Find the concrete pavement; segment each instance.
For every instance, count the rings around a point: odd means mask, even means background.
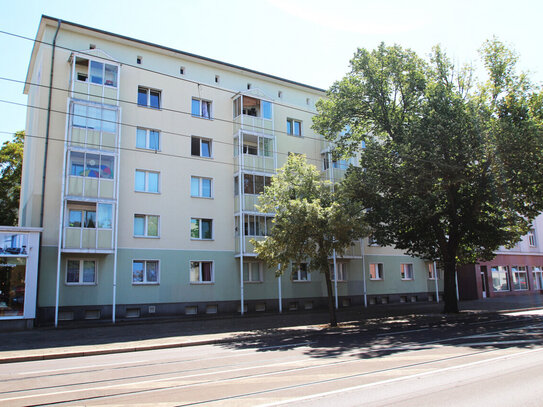
[[[275,314],[215,316],[211,317],[155,319],[132,321],[121,321],[114,325],[103,321],[98,324],[88,324],[74,323],[56,328],[40,328],[24,331],[0,333],[0,363],[6,363],[83,356],[138,351],[250,340],[255,337],[266,335],[284,336],[309,334],[327,329],[328,314],[326,310],[315,310],[308,312]],[[482,313],[504,312],[523,309],[543,308],[543,295],[494,298],[482,300],[460,302],[461,314],[443,316],[441,312],[441,304],[431,303],[419,303],[372,305],[367,308],[351,307],[338,310],[339,331],[350,321],[379,324],[386,319],[409,316],[438,323],[473,317]]]

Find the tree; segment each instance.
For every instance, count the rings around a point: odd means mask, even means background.
[[[476,83],[473,70],[468,67],[456,69],[440,48],[435,47],[429,61],[422,60],[413,52],[397,46],[388,47],[382,44],[374,51],[359,49],[351,62],[351,72],[331,87],[327,99],[319,102],[314,129],[337,143],[339,152],[344,155],[353,154],[364,140],[365,148],[360,151],[362,168],[351,168],[346,177],[344,189],[367,210],[366,218],[378,242],[404,250],[407,254],[441,262],[444,269],[444,312],[458,312],[455,276],[456,266],[491,259],[499,246],[515,244],[528,230],[531,222],[543,208],[543,173],[542,94],[530,83],[525,75],[517,75],[515,70],[516,56],[497,39],[486,41],[480,52],[490,76],[485,83]],[[337,136],[345,128],[348,132]]]
[[[259,258],[263,260],[271,267],[278,267],[277,275],[281,275],[288,269],[291,262],[297,267],[303,262],[307,262],[310,270],[319,270],[325,275],[331,326],[337,326],[329,264],[329,260],[335,250],[337,255],[341,256],[354,240],[362,237],[366,231],[363,214],[359,206],[345,200],[342,189],[334,189],[329,181],[323,180],[316,167],[307,163],[305,157],[293,154],[289,156],[288,161],[272,179],[272,183],[260,197],[259,210],[264,213],[275,213],[270,235],[263,241],[252,241]]]
[[[16,226],[18,222],[18,215],[22,170],[23,148],[25,135],[24,131],[19,131],[15,133],[12,141],[5,141],[0,151],[0,225]]]

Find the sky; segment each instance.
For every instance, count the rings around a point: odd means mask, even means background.
[[[382,42],[409,48],[426,58],[434,45],[440,44],[456,65],[471,64],[479,68],[478,51],[485,40],[495,36],[519,53],[519,68],[530,73],[534,83],[543,83],[543,55],[541,43],[543,36],[543,1],[537,0],[409,0],[326,0],[158,0],[150,1],[128,0],[98,0],[79,2],[60,0],[0,0],[0,144],[11,138],[10,134],[25,128],[26,100],[22,85],[5,79],[25,81],[32,46],[31,40],[13,36],[35,37],[42,14],[189,52],[326,89],[348,72],[350,60],[358,48],[374,49]]]

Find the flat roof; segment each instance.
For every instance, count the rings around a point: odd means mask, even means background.
[[[100,34],[112,36],[121,39],[156,48],[170,52],[212,63],[222,65],[227,67],[244,71],[250,73],[281,81],[310,89],[316,91],[325,93],[326,90],[316,87],[276,76],[225,62],[210,58],[187,52],[164,46],[126,36],[91,27],[45,15],[42,15],[42,21],[46,19],[55,22],[61,22],[61,25],[64,24],[83,29],[93,31]]]

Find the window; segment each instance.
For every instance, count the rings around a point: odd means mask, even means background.
[[[159,261],[155,260],[133,260],[132,277],[132,284],[159,284]]]
[[[526,266],[512,266],[511,268],[513,280],[513,286],[514,290],[528,290],[528,285],[527,270]]]
[[[148,171],[144,170],[135,170],[135,191],[139,192],[143,192],[158,193],[159,191],[159,172]]]
[[[508,275],[508,271],[506,266],[496,266],[491,268],[492,278],[492,282],[494,291],[498,292],[503,291],[510,291],[509,284]]]
[[[72,151],[70,154],[70,175],[94,178],[113,179],[114,175],[114,157],[112,156]]]
[[[243,154],[253,155],[257,156],[268,157],[272,157],[273,151],[273,139],[259,136],[244,134],[243,137],[243,146],[242,150]],[[237,156],[238,155],[239,141],[236,139],[235,145],[238,147],[234,149],[234,155]]]
[[[213,102],[204,100],[192,98],[191,112],[193,117],[199,117],[207,119],[211,119],[211,107],[212,103]]]
[[[93,105],[86,105],[78,103],[72,103],[72,127],[85,128],[91,130],[107,132],[112,133],[116,133],[117,117],[117,111],[113,109],[110,109]]]
[[[336,268],[338,272],[337,282],[343,282],[347,281],[347,264],[345,263],[340,262],[336,262]],[[334,267],[333,263],[329,265],[330,275],[330,276],[332,283],[335,279],[334,271]]]
[[[371,263],[369,266],[370,280],[382,280],[384,276],[383,269],[383,264],[381,263]]]
[[[428,279],[433,280],[435,280],[436,276],[436,274],[434,271],[434,265],[433,263],[429,263],[428,266]],[[440,271],[439,273],[439,268],[437,268],[437,277],[439,280]]]
[[[161,97],[161,91],[148,88],[144,87],[138,87],[138,96],[137,101],[139,106],[143,106],[152,108],[156,109],[160,109]]]
[[[90,208],[85,208],[77,207],[80,205],[74,205],[68,208],[68,227],[81,228],[87,228],[112,229],[112,204],[99,203],[97,206],[97,213],[96,211],[96,207]]]
[[[272,225],[272,221],[273,217],[260,216],[256,215],[244,215],[244,232],[245,236],[268,236],[271,231]]]
[[[136,139],[136,148],[147,149],[156,151],[160,150],[160,135],[159,131],[155,130],[148,129],[142,128],[137,128]]]
[[[145,215],[136,214],[134,217],[134,236],[139,237],[159,237],[159,216],[153,215]]]
[[[81,285],[92,285],[96,284],[96,264],[94,260],[67,260],[66,284]]]
[[[181,66],[179,72],[180,70],[180,74],[183,75],[185,74],[185,67],[183,66]]]
[[[214,277],[213,262],[209,261],[190,261],[190,282],[194,284],[199,284],[214,283]]]
[[[301,263],[297,266],[293,265],[292,277],[292,281],[298,282],[305,281],[310,281],[310,274],[307,269],[307,263]]]
[[[191,155],[195,156],[211,158],[212,154],[211,145],[211,140],[193,136],[191,138]]]
[[[212,179],[194,176],[191,176],[191,197],[197,197],[212,198]]]
[[[534,286],[533,288],[536,289],[543,290],[543,272],[542,267],[538,266],[534,266],[533,268],[532,266],[532,272],[533,276]]]
[[[379,246],[379,244],[377,240],[373,234],[369,236],[368,237],[368,246],[372,246],[374,247]]]
[[[296,120],[292,119],[287,119],[287,134],[297,136],[301,136],[301,121]]]
[[[191,218],[190,233],[191,239],[209,240],[213,239],[212,226],[212,219],[205,219]]]
[[[402,280],[413,280],[413,264],[401,264],[401,276]]]
[[[536,247],[537,245],[536,237],[535,233],[535,229],[530,229],[528,232],[527,237],[528,235],[528,243],[530,247]]]
[[[100,62],[79,57],[76,57],[75,64],[75,76],[77,81],[87,82],[90,75],[90,83],[100,85],[104,85],[112,87],[117,87],[118,67],[115,65],[107,64]]]
[[[351,158],[346,160],[345,159],[335,160],[337,159],[332,159],[331,164],[330,162],[331,156],[330,158],[331,153],[324,153],[323,155],[322,153],[323,161],[323,170],[327,170],[330,168],[345,170],[349,167],[350,164],[354,164],[354,159]]]
[[[243,262],[243,276],[244,282],[251,283],[259,283],[263,282],[263,278],[262,263],[260,262]]]
[[[259,194],[264,192],[264,187],[271,185],[271,177],[267,176],[256,175],[250,174],[244,174],[244,194]],[[235,179],[236,183],[238,181]]]

